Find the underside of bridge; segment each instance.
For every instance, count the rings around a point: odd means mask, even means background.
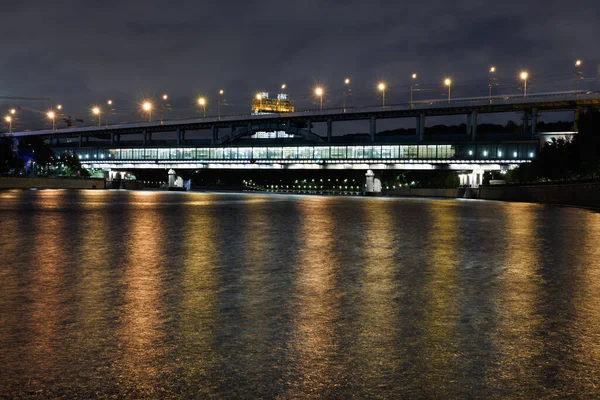
[[[327,140],[311,131],[309,126],[307,130],[292,123],[286,123],[286,124],[263,122],[263,123],[248,124],[247,126],[237,127],[233,128],[232,132],[222,136],[215,140],[215,144],[219,145],[232,142],[240,138],[252,135],[258,132],[275,132],[282,131],[288,134],[302,137],[303,138],[312,143],[321,143]]]

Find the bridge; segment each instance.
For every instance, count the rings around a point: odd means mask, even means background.
[[[33,135],[40,135],[50,140],[57,153],[69,152],[78,156],[85,167],[112,171],[146,169],[288,169],[428,170],[441,169],[460,171],[464,183],[479,184],[484,172],[508,170],[536,158],[541,144],[534,137],[539,112],[571,110],[577,112],[581,109],[600,106],[600,92],[568,92],[528,96],[507,96],[446,100],[435,100],[387,106],[298,111],[290,113],[232,115],[216,117],[144,122],[12,133],[17,138]],[[523,114],[524,135],[503,138],[499,135],[483,138],[477,135],[477,118],[478,114],[518,112]],[[425,120],[427,116],[467,115],[467,131],[462,135],[453,135],[451,139],[433,135],[425,137]],[[414,118],[416,122],[416,134],[383,140],[376,135],[376,120],[390,118]],[[332,126],[334,122],[369,120],[370,132],[367,140],[348,140],[338,137],[332,140]],[[261,131],[282,131],[294,135],[295,139],[270,141],[258,139],[248,140],[243,138]],[[210,142],[186,138],[185,131],[209,129],[214,133]],[[327,126],[327,137],[322,137],[312,131],[312,123],[325,122]],[[152,133],[173,132],[177,134],[175,140],[152,140]]]
[[[62,141],[78,137],[80,146],[90,139],[102,141],[111,146],[120,143],[122,135],[143,134],[142,146],[152,146],[152,133],[167,132],[177,133],[174,145],[186,144],[186,131],[212,130],[211,145],[222,145],[261,131],[284,131],[314,143],[331,143],[333,136],[333,122],[365,120],[369,121],[369,141],[377,142],[376,122],[381,119],[404,118],[413,118],[416,122],[415,138],[409,140],[420,142],[425,141],[425,121],[428,116],[466,115],[466,134],[469,140],[477,140],[477,119],[480,114],[515,112],[522,113],[525,130],[534,136],[538,117],[541,112],[570,110],[577,111],[584,108],[600,106],[600,92],[575,91],[568,92],[540,94],[527,96],[500,96],[445,100],[429,100],[397,105],[298,111],[289,113],[247,114],[200,118],[168,120],[67,128],[61,129],[18,132],[13,133],[14,137],[41,135],[52,140],[54,145],[59,146]],[[313,132],[311,123],[325,122],[327,126],[327,134],[324,138]]]

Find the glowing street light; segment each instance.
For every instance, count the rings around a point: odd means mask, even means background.
[[[163,94],[162,99],[164,100],[168,100],[168,95],[167,94]]]
[[[410,86],[410,106],[412,109],[413,105],[413,94],[414,86],[416,86],[416,84],[414,83],[417,78],[417,74],[415,73],[413,73],[411,77],[412,78]]]
[[[322,112],[323,106],[323,96],[324,92],[322,88],[321,87],[317,87],[315,90],[315,95],[319,97],[320,99],[320,109]]]
[[[281,86],[281,90],[285,90],[286,88],[286,84],[282,84]]]
[[[224,93],[224,91],[222,88],[220,91],[219,89],[218,106],[218,119],[220,119],[220,111],[221,97]]]
[[[152,111],[153,106],[152,105],[149,101],[147,101],[143,103],[142,107],[143,111],[148,113],[148,118],[149,123],[151,121]]]
[[[578,100],[579,96],[578,87],[579,85],[579,81],[583,79],[583,73],[580,69],[580,68],[582,64],[582,60],[578,59],[575,62],[574,78],[575,84],[576,96]]]
[[[348,87],[350,83],[350,79],[348,78],[347,77],[344,81],[344,85],[343,100],[343,111],[345,114],[346,110],[346,100]]]
[[[381,92],[382,90],[382,107],[386,106],[385,105],[385,91],[386,87],[385,83],[381,82],[380,82],[378,86],[378,88]]]
[[[489,91],[489,103],[492,104],[492,88],[494,85],[494,79],[493,75],[496,71],[496,68],[493,66],[491,66],[489,70],[489,77],[488,81]]]
[[[446,78],[444,81],[444,83],[448,88],[448,103],[452,102],[451,101],[451,90],[452,80],[450,78]]]
[[[101,124],[101,112],[100,108],[96,106],[97,107],[93,107],[92,112],[94,115],[98,116],[98,126],[102,125]]]
[[[49,111],[48,113],[47,111],[47,117],[52,120],[52,129],[55,130],[55,118],[56,116],[54,112],[53,111]]]
[[[109,99],[108,101],[107,99],[107,104],[110,105],[114,104],[113,103],[113,101]]]
[[[200,97],[198,100],[198,104],[203,108],[203,113],[205,119],[206,117],[206,99],[204,97]]]
[[[528,72],[526,71],[522,71],[520,74],[520,78],[523,82],[524,80],[524,97],[528,96],[527,95],[527,88]]]
[[[9,110],[10,114],[15,115],[16,113],[16,109],[13,108]]]
[[[62,110],[62,105],[60,104],[58,104],[57,107],[58,110]]]
[[[12,117],[9,115],[4,117],[5,121],[9,123],[9,134],[12,134]]]

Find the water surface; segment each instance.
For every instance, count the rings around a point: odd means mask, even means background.
[[[450,200],[330,197],[285,195],[46,190],[42,191],[0,191],[0,397],[31,398],[117,397],[122,398],[546,398],[556,397],[595,398],[600,397],[600,214],[588,210],[532,204]]]

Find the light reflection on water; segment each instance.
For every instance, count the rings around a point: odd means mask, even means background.
[[[286,398],[457,398],[472,397],[491,398],[598,397],[600,384],[600,249],[600,215],[587,210],[514,203],[435,200],[209,194],[48,190],[44,191],[0,191],[0,397],[28,398],[109,396],[135,398],[193,397]]]

